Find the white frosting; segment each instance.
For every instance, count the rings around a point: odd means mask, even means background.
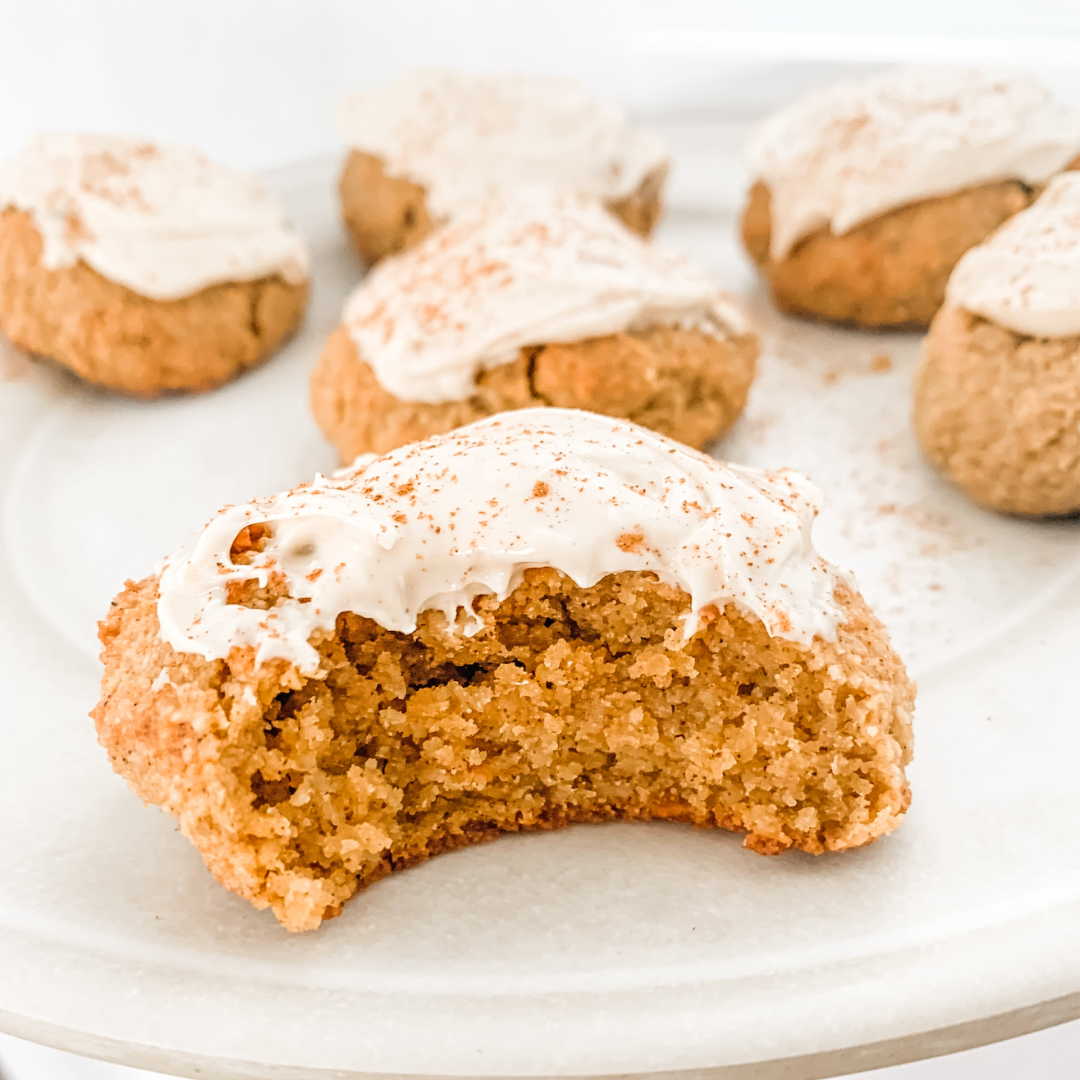
[[[276,274],[297,285],[309,277],[310,257],[306,242],[288,225],[281,205],[254,179],[211,162],[196,149],[181,145],[159,145],[126,137],[90,135],[51,135],[35,138],[20,154],[0,165],[0,208],[11,206],[31,214],[43,240],[43,263],[50,269],[72,266],[81,260],[107,278],[151,299],[170,300],[190,295],[210,285],[232,281],[248,281]]]
[[[470,601],[480,593],[508,597],[529,567],[555,567],[586,588],[619,571],[648,571],[688,592],[692,604],[684,629],[693,634],[702,608],[731,601],[763,621],[770,634],[806,644],[816,635],[832,639],[841,616],[834,594],[838,573],[816,554],[809,535],[821,495],[806,480],[787,470],[769,472],[723,464],[631,423],[579,411],[542,408],[503,414],[392,452],[351,471],[277,496],[227,508],[162,566],[158,608],[162,638],[177,650],[223,660],[234,647],[254,647],[258,663],[278,656],[311,673],[319,660],[308,640],[316,630],[332,630],[340,612],[355,612],[394,632],[412,632],[420,611],[441,609],[457,632],[474,633],[481,627]],[[256,579],[263,585],[274,571],[283,575],[291,596],[265,611],[226,602],[228,582]],[[229,551],[240,529],[255,523],[270,523],[274,535],[250,565],[233,564]]]
[[[663,323],[699,326],[719,336],[748,331],[742,314],[711,277],[680,257],[648,245],[590,198],[535,188],[474,206],[419,245],[378,266],[347,300],[342,317],[361,357],[371,366],[379,383],[401,399],[433,403],[464,399],[474,393],[477,372],[512,361],[522,346],[579,340]]]
[[[632,194],[649,174],[666,165],[666,154],[654,137],[632,128],[621,110],[595,100],[578,84],[550,77],[474,75],[435,70],[411,71],[379,91],[358,95],[344,102],[338,114],[339,133],[349,146],[383,159],[389,174],[405,177],[425,187],[427,206],[436,218],[451,216],[473,201],[525,187],[544,186],[612,199]]]
[[[800,239],[824,226],[840,236],[861,222],[908,203],[999,180],[1014,179],[1041,185],[1080,152],[1080,111],[1055,103],[1041,83],[1032,75],[992,73],[975,70],[913,68],[890,72],[862,83],[844,83],[811,94],[769,118],[750,138],[746,152],[753,175],[770,189],[772,218],[771,255],[782,259]]]
[[[1022,334],[1041,337],[1062,337],[1080,334],[1080,172],[1073,171],[1054,178],[1034,204],[1005,223],[984,243],[966,252],[951,275],[947,289],[947,301]]]

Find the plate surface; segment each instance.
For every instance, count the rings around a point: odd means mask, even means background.
[[[760,294],[733,238],[742,176],[732,128],[686,121],[664,131],[680,162],[659,241],[684,250],[746,296],[763,332],[764,354],[746,415],[715,451],[734,460],[802,469],[826,492],[815,536],[825,556],[851,569],[920,684],[913,808],[899,832],[867,849],[840,856],[761,858],[743,850],[737,837],[661,823],[590,826],[508,839],[451,855],[379,883],[316,933],[296,937],[217,886],[168,817],[143,807],[110,770],[86,714],[97,698],[96,624],[126,577],[140,578],[223,504],[285,488],[337,464],[307,412],[307,373],[359,273],[335,218],[333,162],[299,166],[268,177],[317,251],[313,302],[304,332],[264,368],[209,396],[142,404],[113,399],[8,349],[0,360],[0,707],[4,873],[0,877],[0,1028],[68,1048],[194,1075],[280,1077],[380,1075],[564,1076],[697,1070],[840,1052],[1026,1010],[1076,990],[1077,658],[1080,654],[1078,522],[1022,522],[973,508],[922,464],[909,429],[909,380],[919,341],[914,336],[857,334],[782,319]]]

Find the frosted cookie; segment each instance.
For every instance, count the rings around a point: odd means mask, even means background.
[[[299,326],[307,299],[310,257],[305,243],[287,224],[281,206],[253,179],[213,163],[192,147],[148,143],[123,136],[40,136],[14,158],[0,165],[0,326],[20,348],[57,360],[88,381],[138,397],[213,388],[265,359]]]
[[[1034,200],[1038,188],[1080,156],[1080,111],[1056,104],[1034,76],[950,69],[903,69],[857,84],[845,83],[810,95],[767,120],[748,142],[748,159],[754,182],[742,226],[744,244],[766,278],[778,307],[789,313],[868,327],[926,326],[942,303],[948,278],[961,255]]]
[[[880,623],[841,573],[818,557],[809,538],[819,494],[797,474],[727,466],[628,422],[546,408],[491,418],[274,497],[225,509],[149,578],[122,591],[100,628],[105,670],[95,724],[114,766],[143,799],[172,813],[218,880],[295,931],[316,928],[360,888],[437,853],[507,833],[617,818],[660,818],[744,832],[744,846],[762,854],[839,851],[872,842],[898,826],[910,801],[906,779],[914,690]]]
[[[497,412],[538,405],[577,407],[630,419],[699,448],[724,432],[743,409],[754,370],[758,342],[738,308],[711,278],[682,259],[649,246],[591,199],[536,189],[475,206],[417,246],[378,267],[354,292],[311,377],[313,415],[346,462],[363,452],[378,452],[449,430]]]
[[[914,422],[917,436],[927,458],[975,501],[998,510],[1031,515],[1067,514],[1080,510],[1080,173],[1070,172],[1053,179],[1033,206],[1010,220],[983,244],[970,250],[960,261],[948,283],[946,303],[932,323],[915,377]]]
[[[576,83],[548,77],[474,75],[444,71],[413,71],[380,90],[350,98],[339,111],[338,130],[350,150],[339,185],[344,219],[361,258],[369,264],[407,247],[475,201],[533,186],[594,195],[635,231],[648,236],[659,215],[661,192],[667,169],[667,155],[653,137],[632,128],[622,111],[594,99]]]

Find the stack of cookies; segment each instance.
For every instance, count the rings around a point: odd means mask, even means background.
[[[737,831],[756,853],[845,851],[889,834],[906,813],[914,689],[882,626],[844,573],[818,556],[810,538],[821,495],[797,473],[727,465],[701,453],[738,419],[751,389],[760,343],[740,303],[698,266],[651,243],[669,163],[663,148],[616,109],[561,80],[419,72],[345,103],[338,120],[349,149],[340,184],[343,221],[368,274],[355,288],[311,373],[312,413],[347,467],[289,491],[224,509],[146,579],[128,583],[99,627],[105,674],[94,720],[113,765],[145,800],[172,813],[220,882],[295,931],[313,929],[378,878],[444,851],[506,833],[594,820],[659,818]],[[754,178],[741,234],[782,311],[863,328],[930,327],[916,381],[915,429],[928,458],[976,501],[1014,514],[1065,514],[1080,509],[1080,172],[1080,114],[1060,107],[1030,77],[912,70],[815,94],[765,122],[748,147]],[[0,169],[0,326],[22,348],[54,358],[94,384],[138,397],[207,390],[265,360],[300,324],[309,286],[309,251],[262,187],[189,149],[115,137],[42,138]]]

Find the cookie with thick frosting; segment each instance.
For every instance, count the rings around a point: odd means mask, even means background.
[[[100,627],[105,671],[95,721],[111,762],[145,800],[173,814],[219,881],[295,930],[313,929],[356,892],[394,870],[503,832],[553,828],[579,821],[660,818],[744,832],[744,846],[763,854],[839,851],[871,842],[894,829],[906,813],[914,690],[882,627],[845,576],[818,556],[809,537],[819,495],[798,474],[728,466],[626,421],[562,409],[535,409],[494,417],[273,497],[226,508],[144,582],[127,584]]]
[[[30,352],[53,358],[91,382],[135,396],[152,397],[167,391],[203,391],[230,379],[269,356],[300,324],[308,293],[310,257],[305,241],[288,225],[281,207],[254,179],[213,163],[193,147],[161,145],[122,136],[41,136],[0,167],[0,326],[15,343]]]
[[[926,326],[943,301],[947,279],[962,254],[1032,202],[1042,184],[1080,158],[1080,111],[1056,104],[1043,86],[1030,75],[922,68],[897,70],[859,84],[846,83],[812,94],[770,118],[751,137],[746,152],[754,181],[742,226],[744,244],[766,278],[780,308],[794,314],[869,327]]]
[[[1052,180],[1036,202],[962,257],[948,283],[945,305],[935,318],[926,339],[915,378],[914,419],[916,433],[926,457],[975,501],[998,510],[1031,515],[1069,514],[1080,510],[1080,172],[1067,172]]]
[[[632,127],[621,110],[595,99],[574,82],[543,76],[478,75],[436,70],[415,70],[379,90],[350,98],[339,110],[338,129],[350,150],[339,185],[343,215],[361,259],[370,264],[417,242],[472,203],[533,186],[586,194],[601,200],[633,230],[648,236],[659,215],[661,191],[667,170],[667,156],[655,138]]]
[[[345,462],[364,452],[383,452],[504,410],[544,405],[582,408],[631,419],[698,448],[720,436],[741,413],[753,375],[758,343],[738,305],[709,276],[680,257],[649,246],[590,198],[535,189],[475,205],[422,243],[376,268],[345,303],[342,326],[332,335],[311,377],[312,409],[318,422]]]

